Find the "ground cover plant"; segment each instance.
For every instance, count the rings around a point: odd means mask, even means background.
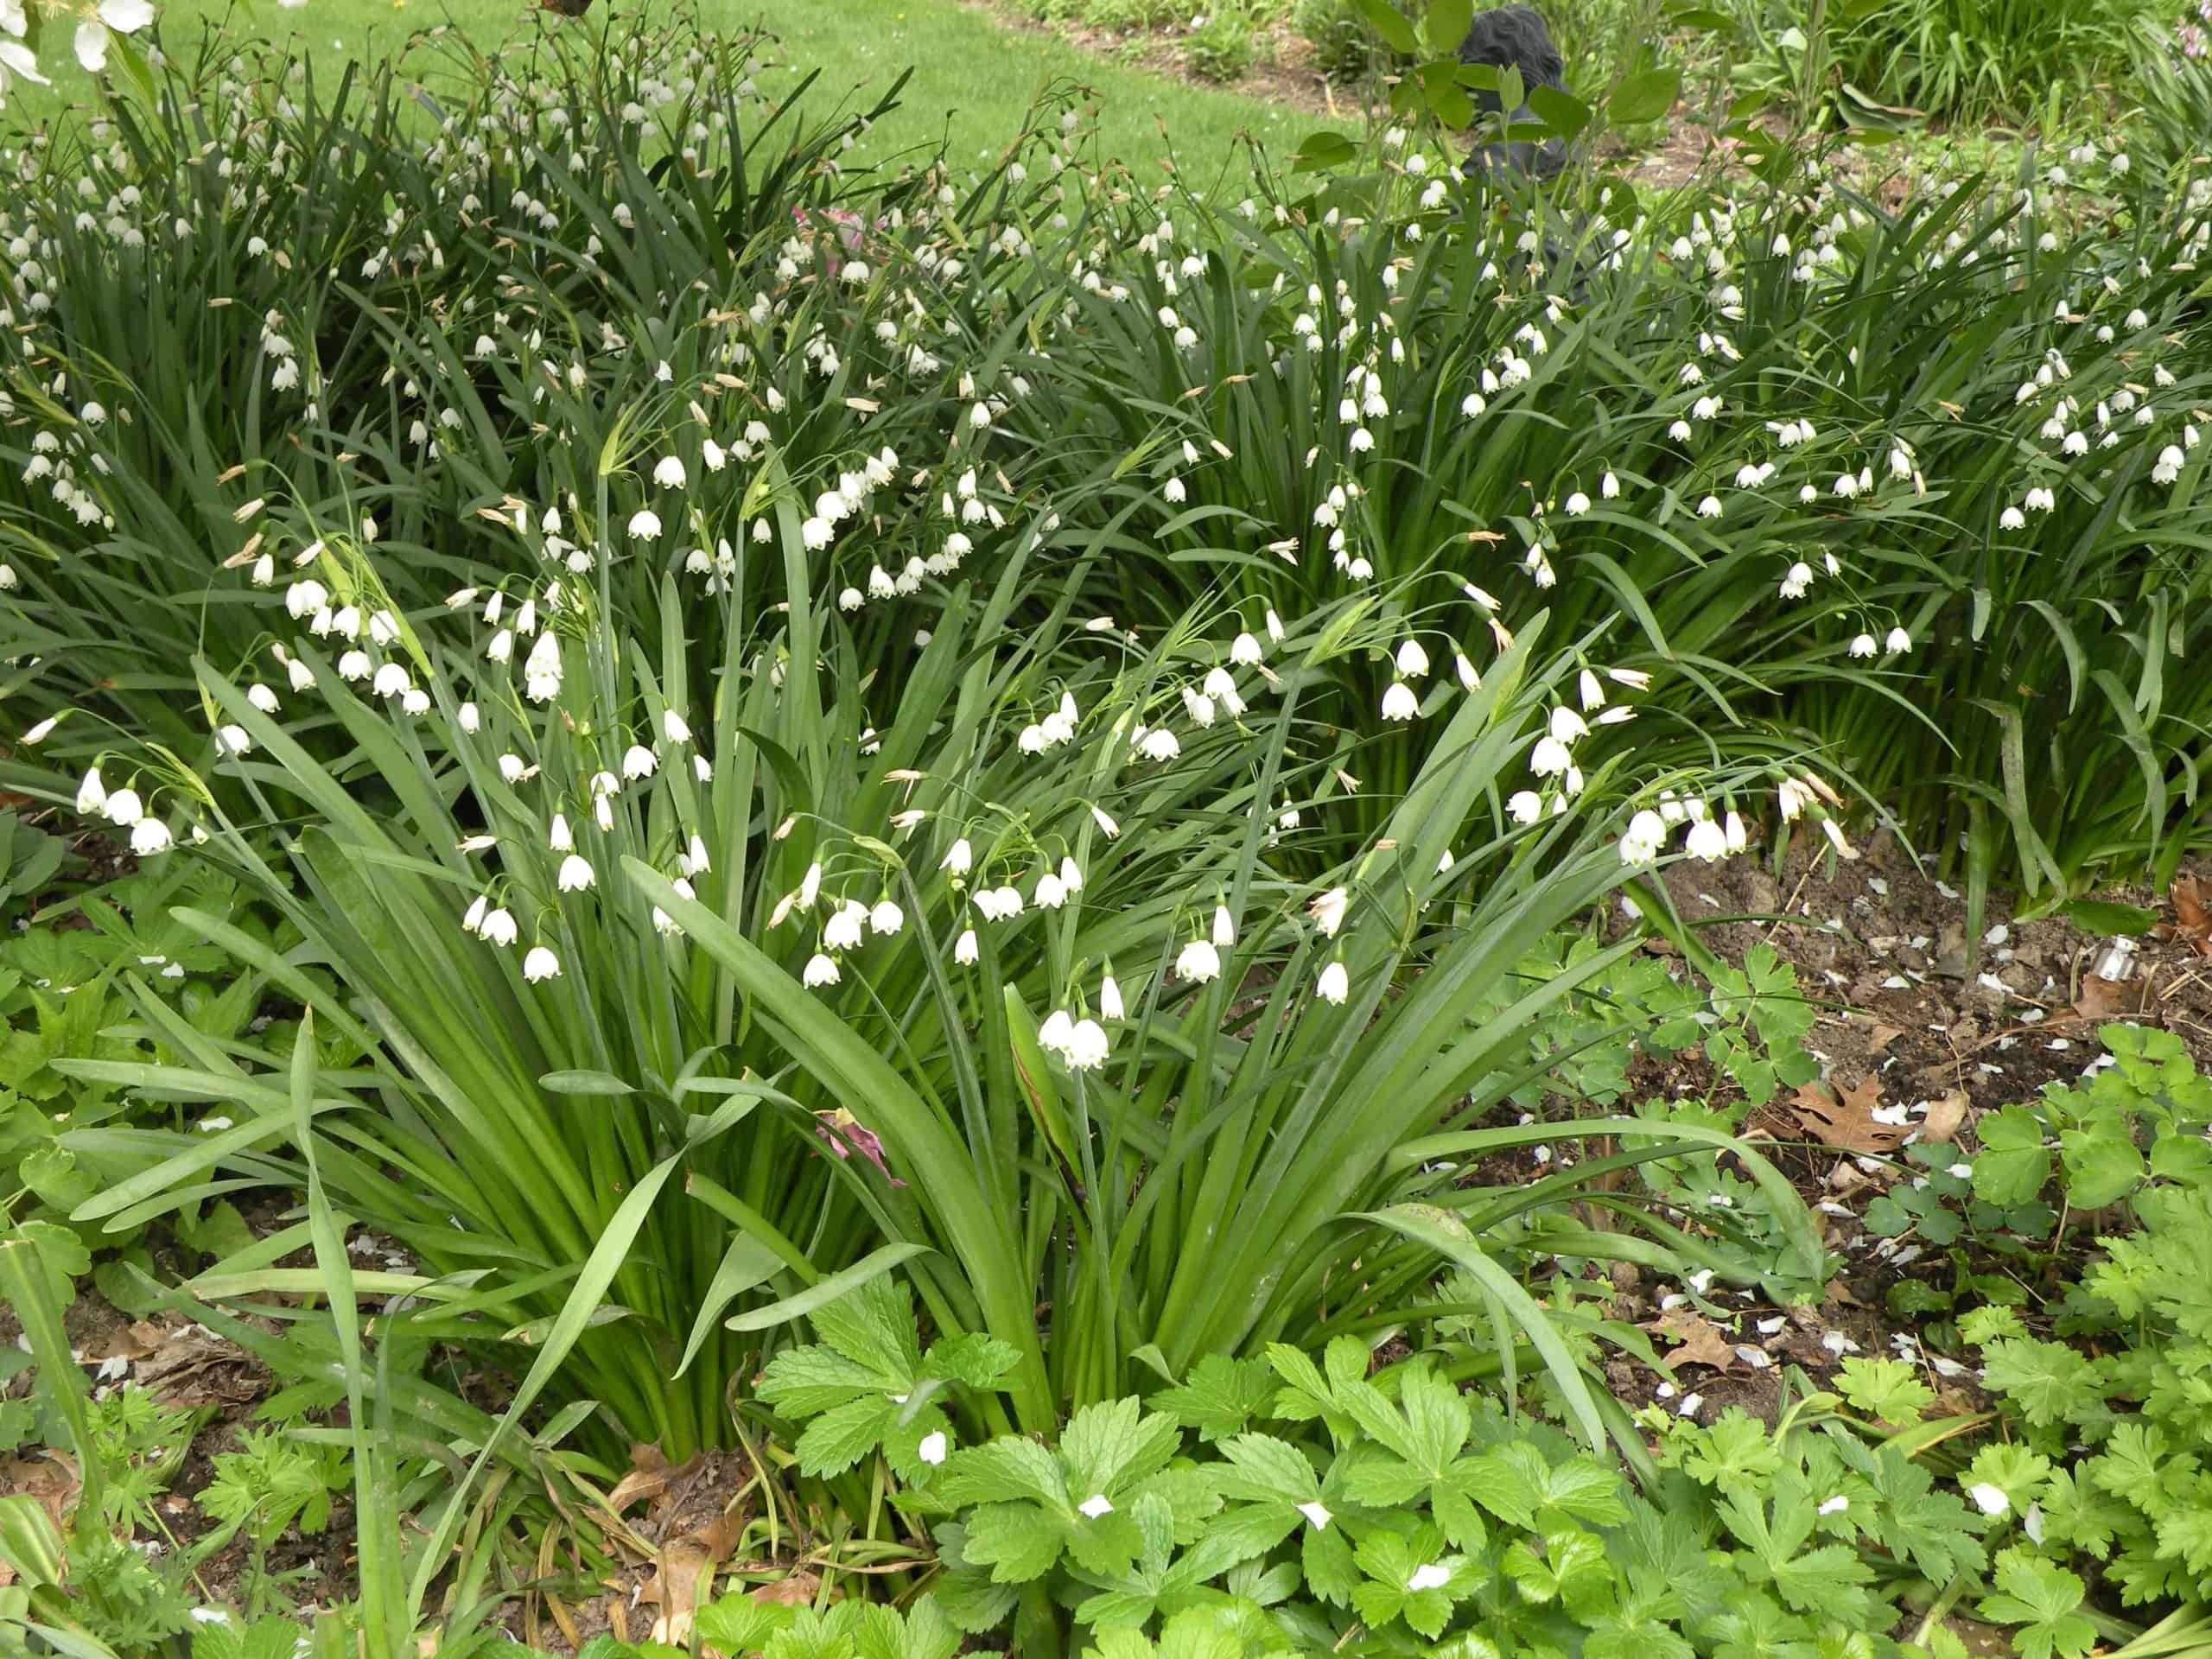
[[[876,164],[898,98],[841,111],[764,77],[765,42],[641,22],[588,55],[564,35],[421,86],[386,67],[341,80],[218,48],[12,166],[0,642],[21,809],[133,870],[99,889],[36,827],[4,842],[28,914],[0,954],[8,1062],[0,1278],[16,1338],[0,1435],[73,1479],[0,1497],[4,1629],[50,1651],[445,1651],[586,1637],[563,1607],[650,1561],[653,1643],[729,1653],[1373,1651],[1940,1654],[1962,1605],[2031,1651],[2187,1651],[2200,1592],[2183,1489],[2117,1517],[2111,1574],[2092,1533],[2026,1521],[2078,1430],[2091,1484],[2189,1418],[2186,1313],[2100,1268],[2094,1301],[2052,1323],[1975,1261],[1932,1352],[1994,1350],[1990,1413],[1941,1414],[1916,1368],[1865,1356],[1787,1383],[1770,1423],[1638,1402],[1622,1379],[1687,1363],[1611,1312],[1622,1281],[1649,1276],[1689,1312],[1816,1302],[1837,1258],[1757,1113],[1820,1080],[1813,985],[1769,950],[1716,961],[1662,877],[1796,843],[1847,861],[1885,818],[1981,887],[2009,872],[2055,900],[2106,864],[2171,867],[2198,831],[2196,414],[2206,368],[2191,271],[2212,184],[2082,158],[2110,218],[2083,226],[1997,189],[1891,207],[1796,158],[1675,201],[1578,174],[1556,199],[1459,184],[1417,109],[1363,145],[1317,133],[1290,171],[1134,188],[1062,96],[977,166],[931,150]],[[2115,1027],[2104,1075],[1983,1116],[1960,1154],[1884,1143],[1907,1171],[1866,1228],[2069,1239],[2064,1211],[2128,1202],[2162,1240],[2186,1240],[2208,1110],[2173,1046]],[[252,1358],[277,1389],[179,1491],[201,1410],[86,1375],[72,1352],[95,1297]],[[746,1471],[712,1525],[683,1535],[628,1514],[721,1466]],[[1655,67],[1605,100],[1536,99],[1554,132],[1631,119],[1676,80]],[[1642,1067],[1695,1048],[1717,1099],[1651,1098]],[[282,1549],[336,1533],[353,1551],[336,1593]],[[2107,1365],[2060,1340],[2133,1321],[2143,1357]],[[158,302],[191,321],[168,343],[139,322]]]

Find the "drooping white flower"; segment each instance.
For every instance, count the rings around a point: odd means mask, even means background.
[[[1334,1005],[1341,1005],[1346,1001],[1349,987],[1348,972],[1343,962],[1339,959],[1332,961],[1324,967],[1316,982],[1315,994],[1321,1000]]]
[[[1399,673],[1409,679],[1427,674],[1430,665],[1428,656],[1418,639],[1408,638],[1399,644],[1394,660]]]
[[[630,518],[627,526],[628,534],[633,538],[645,540],[658,539],[662,534],[662,522],[657,514],[648,509],[640,509]]]
[[[99,767],[96,764],[88,770],[80,784],[75,800],[76,809],[79,814],[88,815],[104,810],[108,797]]]
[[[966,874],[973,866],[973,849],[969,841],[963,836],[954,842],[941,861],[941,868],[957,876]]]
[[[1348,906],[1348,890],[1342,887],[1334,887],[1319,894],[1309,903],[1309,914],[1323,937],[1334,937],[1342,925]]]
[[[830,950],[851,950],[858,947],[862,942],[868,914],[868,908],[857,901],[848,899],[840,904],[831,913],[823,925],[823,943]]]
[[[1174,970],[1179,978],[1198,983],[1208,982],[1218,976],[1221,965],[1218,952],[1210,942],[1201,939],[1187,943],[1178,954]]]
[[[876,933],[887,936],[899,932],[904,922],[904,912],[899,906],[887,896],[878,901],[868,912],[869,926]]]
[[[1623,863],[1633,866],[1649,862],[1656,858],[1666,842],[1667,826],[1660,813],[1644,808],[1634,814],[1627,829],[1620,839],[1618,849]]]
[[[1409,721],[1419,715],[1419,699],[1410,687],[1402,681],[1394,681],[1386,690],[1382,701],[1381,712],[1384,719],[1395,721]]]
[[[1686,838],[1686,850],[1693,856],[1707,862],[1717,861],[1728,855],[1727,831],[1719,821],[1707,817],[1693,823]]]
[[[1109,971],[1103,979],[1100,989],[1099,1002],[1101,1015],[1107,1020],[1119,1022],[1125,1018],[1124,1004],[1121,990],[1114,976]]]
[[[702,836],[695,832],[690,838],[686,851],[679,857],[683,875],[688,877],[709,872],[712,868],[707,846]]]
[[[1573,764],[1571,753],[1563,742],[1548,733],[1532,747],[1529,761],[1530,769],[1539,777],[1554,776],[1564,773]]]
[[[590,888],[595,882],[595,874],[590,863],[579,855],[572,853],[564,858],[557,874],[556,884],[562,892],[577,892]]]
[[[551,949],[541,944],[531,948],[525,957],[523,966],[524,976],[527,982],[536,983],[559,976],[562,970],[558,957]]]
[[[103,809],[110,822],[120,827],[128,827],[135,824],[143,817],[143,806],[141,798],[134,789],[126,787],[113,791],[106,796]]]
[[[691,736],[690,728],[681,715],[672,709],[664,709],[662,719],[663,734],[666,741],[672,744],[682,744],[689,741]]]
[[[963,966],[975,964],[980,954],[978,937],[975,929],[971,927],[963,930],[956,941],[954,957],[956,963]]]
[[[807,988],[817,988],[839,983],[840,973],[837,963],[828,955],[818,952],[810,957],[803,969],[802,982]]]
[[[157,818],[144,816],[133,825],[130,841],[130,850],[141,858],[156,855],[169,849],[173,844],[173,836],[164,823]]]
[[[622,758],[621,769],[624,779],[633,781],[649,778],[657,771],[658,761],[652,751],[643,745],[632,744],[626,748]]]
[[[1064,1057],[1071,1070],[1081,1071],[1095,1070],[1103,1065],[1109,1053],[1109,1039],[1102,1026],[1095,1020],[1086,1017],[1073,1022],[1063,1051]]]
[[[518,925],[510,912],[503,906],[493,910],[483,917],[478,931],[482,938],[497,947],[505,948],[513,944],[518,935]]]
[[[686,486],[687,476],[683,464],[678,457],[671,454],[663,457],[656,465],[652,474],[655,483],[665,488],[681,490]]]

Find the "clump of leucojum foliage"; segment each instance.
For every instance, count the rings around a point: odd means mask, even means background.
[[[374,524],[404,605],[516,564],[486,518],[519,492],[558,507],[605,431],[579,414],[677,391],[709,414],[747,403],[808,492],[878,448],[932,454],[973,407],[1001,408],[1007,427],[976,496],[931,476],[954,531],[887,547],[839,591],[857,612],[935,575],[1009,498],[1059,503],[1088,604],[1140,628],[1177,616],[1217,582],[1281,613],[1421,575],[1394,603],[1412,621],[1471,584],[1508,632],[1541,607],[1572,632],[1616,618],[1611,666],[1663,674],[1660,699],[1738,753],[1789,757],[1810,737],[1930,851],[2063,887],[2096,861],[2176,857],[2196,832],[2200,680],[2173,667],[2203,645],[2205,564],[2191,544],[2204,340],[2187,292],[2212,180],[2132,168],[2117,141],[2077,152],[2020,191],[1969,186],[1885,209],[1816,168],[1656,202],[1601,184],[1574,220],[1495,215],[1402,130],[1341,180],[1256,171],[1226,193],[1125,192],[1054,119],[978,177],[938,166],[847,173],[837,160],[856,123],[811,120],[764,88],[749,41],[621,39],[596,87],[561,60],[522,58],[438,83],[444,132],[423,149],[341,142],[418,111],[389,76],[308,118],[239,63],[216,62],[223,168],[168,165],[206,138],[191,121],[120,114],[98,145],[30,154],[5,231],[29,259],[16,274],[14,593],[0,616],[39,657],[22,730],[67,703],[188,746],[174,664],[190,648],[231,669],[254,646],[252,612],[209,585],[221,551],[255,565],[255,500],[293,499],[327,528]],[[699,492],[665,531],[698,586],[774,572],[743,547],[741,467],[711,494],[715,457],[759,447],[751,417],[677,459]],[[1427,749],[1418,732],[1376,750],[1336,823],[1370,833]],[[168,366],[138,327],[155,256],[194,334]],[[776,321],[772,391],[756,362],[702,320],[730,309]],[[1392,652],[1345,680],[1346,706],[1405,709]],[[1649,721],[1611,744],[1655,770],[1688,746]],[[45,735],[56,769],[105,741],[81,719]],[[176,362],[256,363],[243,397]],[[2077,229],[2069,197],[2123,200],[2120,218]],[[627,602],[653,609],[658,582],[636,561]],[[906,633],[861,622],[873,650],[904,655]],[[687,188],[652,184],[665,156]]]
[[[1281,607],[1425,571],[1440,601],[1474,567],[1503,625],[1540,605],[1572,624],[1622,616],[1631,663],[1669,669],[1669,703],[1735,744],[1809,731],[1933,853],[2005,866],[2031,888],[2067,885],[2098,859],[2174,858],[2198,831],[2202,702],[2175,665],[2206,642],[2206,572],[2193,546],[2206,340],[2190,293],[2212,176],[2145,177],[2116,143],[2084,148],[2016,192],[1977,183],[1885,208],[1817,168],[1653,202],[1619,182],[1598,186],[1572,219],[1543,207],[1497,219],[1427,150],[1394,131],[1358,171],[1326,183],[1267,180],[1235,207],[1170,192],[1120,239],[1078,239],[1064,274],[1077,331],[1017,414],[1055,457],[1150,444],[1151,466],[1123,484],[1134,518],[1178,555],[1167,588],[1122,564],[1101,569],[1102,588],[1124,613],[1220,579]],[[2077,228],[2072,199],[2123,197],[2125,216]],[[1657,742],[1649,726],[1616,736],[1648,760]],[[1390,667],[1380,662],[1355,695],[1381,696]]]

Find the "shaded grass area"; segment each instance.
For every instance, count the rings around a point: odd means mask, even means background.
[[[911,67],[899,119],[855,148],[887,155],[945,138],[957,162],[996,153],[1011,137],[1036,94],[1056,80],[1076,79],[1098,93],[1101,156],[1130,162],[1144,182],[1160,178],[1160,163],[1170,157],[1198,184],[1229,160],[1238,134],[1248,132],[1279,157],[1319,122],[1300,110],[1193,86],[1093,55],[1047,34],[1021,29],[955,0],[779,0],[746,5],[709,0],[699,11],[707,26],[730,32],[760,22],[783,41],[781,75],[820,71],[814,99],[825,105],[855,91],[871,98]],[[296,10],[220,0],[172,0],[161,10],[159,40],[171,55],[195,51],[206,28],[279,41],[296,35],[315,57],[318,74],[402,52],[419,32],[447,23],[486,50],[538,27],[593,33],[625,22],[640,8],[601,1],[581,22],[554,19],[512,0],[313,0]],[[66,39],[57,33],[41,53],[53,87],[13,85],[0,119],[0,140],[93,101],[99,88],[69,56]],[[447,44],[414,44],[405,60],[432,79]]]

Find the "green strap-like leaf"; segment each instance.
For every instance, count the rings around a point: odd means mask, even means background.
[[[1434,1249],[1471,1274],[1507,1308],[1544,1361],[1574,1422],[1593,1450],[1602,1448],[1606,1436],[1603,1421],[1583,1375],[1556,1326],[1515,1276],[1498,1265],[1471,1237],[1448,1225],[1440,1212],[1414,1205],[1395,1205],[1382,1211],[1357,1214],[1350,1218],[1373,1222]]]
[[[744,1332],[764,1330],[809,1313],[855,1290],[904,1262],[931,1252],[931,1247],[911,1242],[883,1246],[850,1267],[826,1276],[803,1290],[772,1304],[733,1316],[727,1323],[728,1329]]]

